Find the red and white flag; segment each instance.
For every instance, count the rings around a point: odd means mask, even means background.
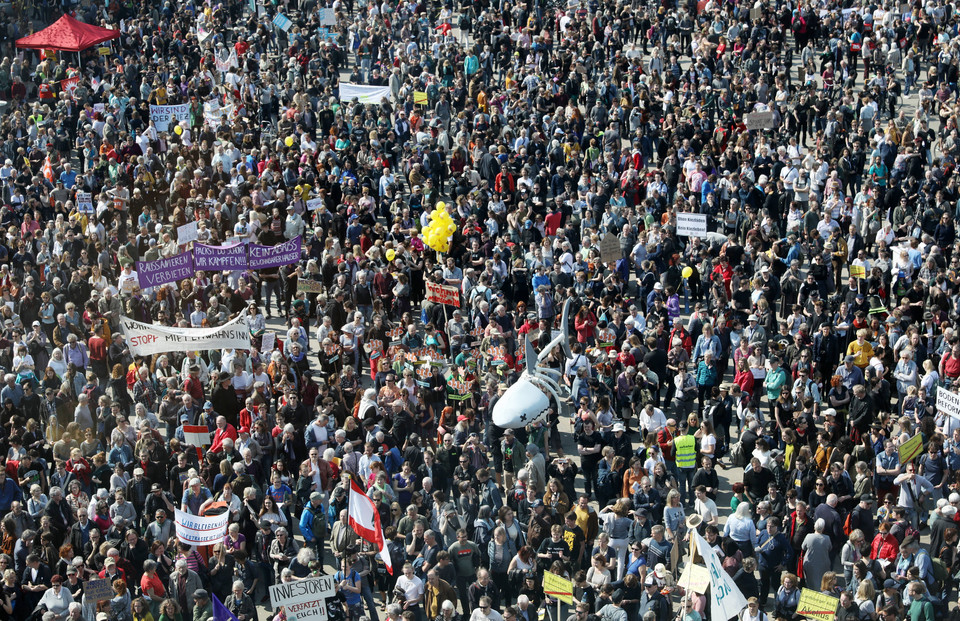
[[[50,162],[49,157],[47,157],[44,162],[42,169],[42,174],[50,183],[54,183],[54,175],[52,166]]]
[[[372,500],[367,496],[356,482],[351,479],[351,489],[349,497],[348,523],[361,538],[376,546],[388,572],[393,575],[393,569],[390,554],[387,548],[379,514]]]

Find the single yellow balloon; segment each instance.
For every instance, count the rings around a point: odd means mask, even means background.
[[[436,207],[437,209],[442,211],[445,210],[446,205],[443,201],[439,201],[436,205]]]
[[[693,270],[692,267],[688,266],[683,268],[682,273],[682,277],[686,279],[686,278],[690,278],[693,274]]]
[[[452,222],[448,224],[446,228],[447,232],[448,233],[452,235],[456,230],[456,225]]]
[[[286,146],[291,147],[294,145],[294,139],[292,136],[288,136],[285,140],[285,142]]]
[[[183,131],[183,129],[180,125],[176,125],[173,130],[176,135],[181,135]]]
[[[391,262],[395,259],[396,254],[394,250],[392,249],[388,249],[385,254],[387,260]]]

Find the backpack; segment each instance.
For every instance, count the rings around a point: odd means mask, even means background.
[[[735,467],[745,467],[747,463],[747,456],[745,453],[745,449],[740,441],[731,446],[730,452],[731,464]]]
[[[852,531],[852,513],[849,513],[846,517],[843,524],[843,532],[845,536],[849,536]]]
[[[939,558],[931,558],[933,571],[933,576],[936,583],[940,585],[945,585],[949,576],[947,568],[943,561]]]
[[[614,481],[613,470],[608,469],[599,472],[597,476],[596,484],[597,490],[611,491]]]
[[[323,512],[314,512],[312,509],[308,508],[306,510],[313,514],[312,527],[312,532],[316,541],[322,542],[326,535],[326,522],[322,513]]]

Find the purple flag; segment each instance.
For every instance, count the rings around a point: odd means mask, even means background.
[[[244,244],[213,246],[198,243],[194,243],[194,268],[198,271],[247,270],[247,250]]]
[[[301,250],[302,240],[300,235],[288,241],[272,246],[265,246],[252,243],[248,245],[248,269],[258,269],[282,266],[298,262],[301,257]]]
[[[211,593],[212,598],[213,618],[214,621],[239,621],[237,617],[228,609],[225,606],[216,595]]]
[[[185,252],[170,258],[147,262],[136,261],[136,270],[141,288],[150,288],[167,283],[173,282],[192,277],[194,273],[193,262],[193,253]]]

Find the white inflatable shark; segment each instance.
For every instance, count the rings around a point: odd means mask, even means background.
[[[532,344],[524,336],[524,341],[526,368],[516,383],[509,387],[505,393],[496,403],[493,412],[493,423],[501,428],[508,429],[520,428],[545,417],[551,408],[551,396],[555,402],[558,413],[562,403],[561,395],[569,396],[569,390],[561,381],[561,371],[537,365],[543,360],[557,347],[561,347],[567,359],[573,358],[569,347],[568,318],[571,300],[567,299],[563,308],[560,334],[553,339],[538,356]]]

